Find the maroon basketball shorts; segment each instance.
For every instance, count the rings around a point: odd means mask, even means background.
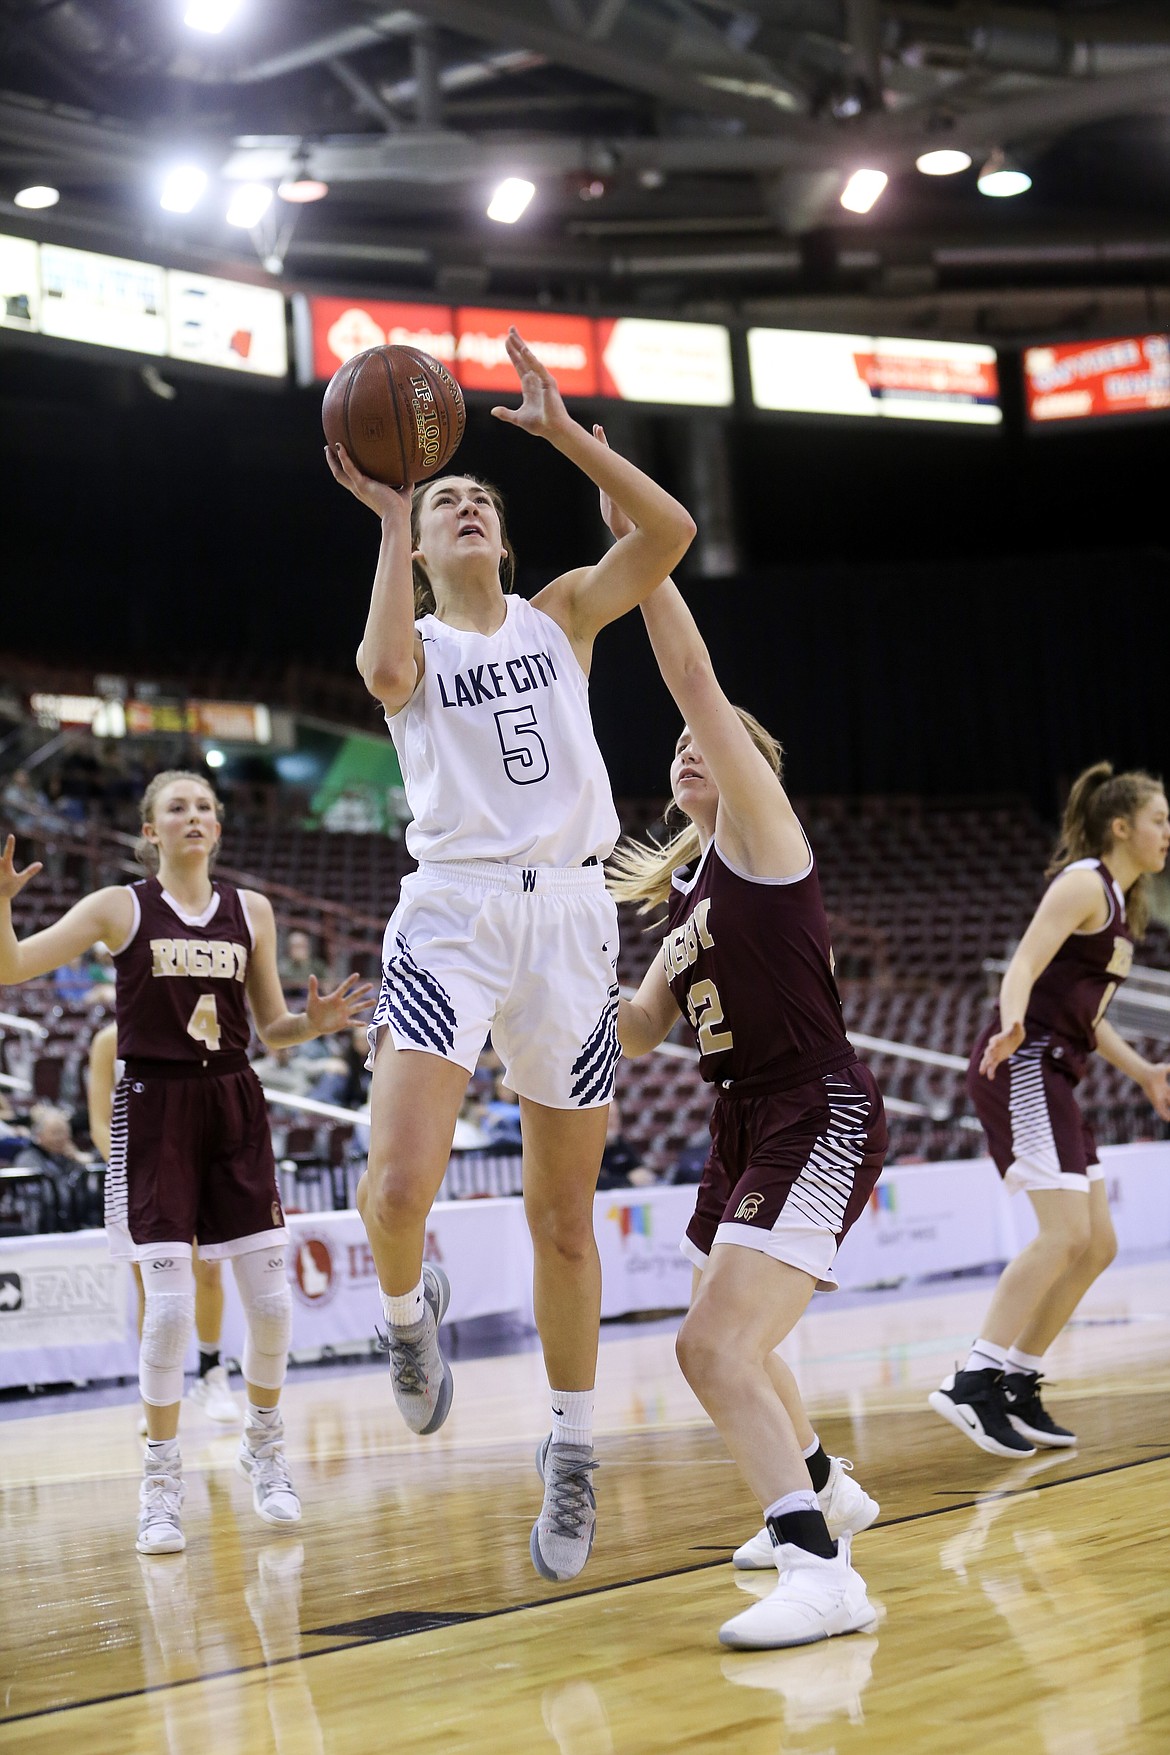
[[[714,1242],[750,1247],[814,1276],[820,1289],[837,1289],[831,1268],[840,1243],[864,1207],[880,1173],[889,1142],[881,1094],[869,1069],[857,1063],[789,1090],[760,1096],[719,1094],[711,1120],[712,1146],[699,1187],[696,1208],[681,1248],[699,1268],[705,1265]]]
[[[266,1106],[260,1085],[251,1068],[215,1074],[194,1063],[131,1063],[115,1090],[111,1131],[111,1153],[105,1193],[105,1222],[113,1256],[137,1260],[176,1250],[198,1238],[200,1257],[206,1260],[224,1259],[286,1240],[287,1235],[278,1192]]]
[[[1076,1070],[1068,1064],[1067,1050],[1045,1033],[1028,1039],[1008,1060],[997,1067],[993,1080],[979,1075],[978,1068],[992,1025],[976,1044],[968,1070],[967,1090],[988,1138],[990,1152],[1008,1190],[1088,1189],[1089,1182],[1103,1178],[1094,1137],[1075,1099]]]

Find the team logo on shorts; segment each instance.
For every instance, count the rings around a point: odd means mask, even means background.
[[[748,1222],[753,1221],[764,1204],[764,1196],[757,1193],[750,1193],[743,1198],[737,1208],[734,1216],[736,1220],[742,1219]]]
[[[310,1306],[317,1306],[328,1302],[339,1288],[331,1250],[327,1242],[322,1237],[301,1235],[296,1241],[293,1262],[292,1288],[303,1303]]]

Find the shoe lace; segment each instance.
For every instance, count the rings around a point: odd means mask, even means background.
[[[248,1448],[254,1463],[254,1478],[266,1496],[273,1491],[293,1491],[291,1479],[283,1448],[283,1431],[266,1433],[260,1442],[254,1442],[252,1433],[247,1436]]]
[[[145,1526],[163,1521],[178,1523],[183,1497],[181,1477],[166,1470],[148,1471],[144,1476],[140,1493],[141,1520]]]
[[[576,1537],[597,1503],[589,1475],[599,1465],[593,1457],[577,1459],[556,1457],[550,1445],[546,1458],[546,1492],[549,1503],[548,1522],[551,1533],[566,1537]]]
[[[378,1329],[376,1333],[378,1344],[388,1356],[393,1383],[398,1390],[408,1394],[424,1394],[428,1387],[428,1379],[424,1363],[426,1336],[414,1339],[396,1339],[391,1334]]]

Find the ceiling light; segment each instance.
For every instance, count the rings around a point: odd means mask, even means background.
[[[524,212],[535,193],[535,185],[526,179],[514,177],[506,179],[497,186],[487,210],[487,217],[497,222],[510,224],[516,222]]]
[[[329,192],[328,184],[315,178],[299,177],[281,182],[277,189],[278,196],[286,202],[294,204],[308,204],[324,198]]]
[[[972,162],[971,156],[963,150],[954,148],[943,148],[926,151],[916,159],[916,167],[921,173],[931,176],[950,176],[961,172],[969,168]]]
[[[849,211],[866,214],[873,206],[888,184],[888,175],[883,171],[872,169],[860,169],[853,173],[840,197],[840,204]]]
[[[997,150],[991,154],[978,175],[978,188],[982,194],[994,197],[1012,197],[1026,192],[1032,185],[1032,178],[1001,151]]]
[[[214,770],[223,767],[226,759],[223,751],[216,747],[209,747],[205,753],[205,762],[208,767]]]
[[[177,213],[190,213],[206,190],[208,180],[207,173],[196,165],[185,164],[172,167],[165,175],[159,203],[164,210]]]
[[[238,186],[232,196],[226,215],[227,224],[248,230],[255,226],[272,205],[273,195],[271,188],[267,184],[245,183]]]
[[[56,205],[59,199],[59,191],[51,186],[34,185],[21,190],[12,197],[16,206],[27,209],[43,209]]]
[[[190,28],[205,34],[220,34],[240,9],[241,0],[189,0],[182,21]]]

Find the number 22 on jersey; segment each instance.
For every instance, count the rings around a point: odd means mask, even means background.
[[[696,1031],[701,1055],[714,1055],[733,1048],[733,1033],[729,1030],[719,1031],[717,1027],[725,1019],[716,984],[710,980],[702,980],[692,984],[687,993],[687,1009],[692,1026]]]
[[[221,1032],[218,1017],[216,995],[206,994],[199,998],[186,1025],[187,1034],[195,1040],[204,1044],[210,1051],[215,1052],[220,1048]]]

